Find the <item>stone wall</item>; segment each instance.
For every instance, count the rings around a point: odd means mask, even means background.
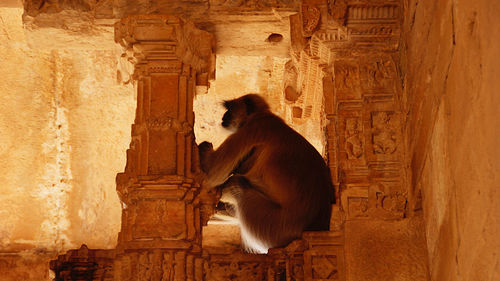
[[[500,276],[499,258],[500,242],[500,213],[498,209],[500,158],[499,138],[500,134],[500,96],[497,90],[500,86],[499,73],[500,24],[498,20],[500,5],[498,1],[472,1],[450,0],[442,1],[420,0],[403,0],[405,10],[402,55],[402,71],[405,86],[406,126],[406,144],[411,156],[407,165],[411,166],[414,198],[422,197],[431,280],[498,280]]]
[[[22,23],[23,7],[13,2],[7,7],[0,7],[0,89],[2,96],[0,122],[1,131],[0,160],[2,194],[0,198],[0,252],[17,252],[28,249],[39,251],[55,251],[66,250],[86,242],[90,247],[105,248],[114,248],[120,226],[121,207],[116,192],[115,179],[116,173],[124,169],[126,151],[130,139],[130,125],[133,121],[135,106],[135,95],[132,85],[119,85],[116,78],[119,52],[115,52],[116,47],[110,35],[108,44],[102,43],[102,37],[83,32],[78,35],[65,30],[48,29],[44,36],[36,32],[32,32]],[[50,41],[55,42],[55,33],[61,35],[65,33],[66,43],[48,48]]]

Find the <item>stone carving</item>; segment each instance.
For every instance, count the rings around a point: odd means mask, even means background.
[[[347,17],[347,24],[353,43],[362,45],[367,44],[383,49],[383,48],[388,49],[397,50],[398,46],[398,38],[400,31],[398,22],[399,12],[399,6],[395,3],[380,3],[366,2],[348,5],[346,19]]]
[[[325,255],[323,256],[318,256],[312,257],[312,274],[313,280],[324,279],[338,279],[337,257],[334,255]]]
[[[351,218],[361,218],[368,217],[369,213],[368,215],[369,203],[368,198],[362,197],[348,197],[348,212]]]
[[[399,126],[398,121],[396,117],[394,112],[373,112],[371,115],[372,123],[373,145],[373,150],[374,154],[391,154],[395,152],[397,147],[396,131]]]
[[[350,184],[343,186],[341,193],[341,205],[346,215],[346,219],[350,220],[355,219],[365,219],[369,217],[369,200],[368,187],[365,185],[355,185]]]
[[[387,59],[380,59],[372,62],[365,63],[361,67],[361,80],[363,81],[362,85],[364,90],[381,89],[386,89],[392,91],[394,80],[395,72],[395,68],[391,60]]]
[[[117,248],[119,254],[116,280],[192,280],[202,272],[201,253],[201,223],[205,223],[215,207],[216,194],[205,191],[196,181],[196,174],[199,169],[196,146],[192,130],[194,120],[192,105],[196,82],[200,80],[200,73],[213,74],[214,61],[213,46],[213,36],[204,31],[196,29],[193,24],[172,16],[134,16],[123,19],[115,25],[115,40],[128,50],[129,60],[135,67],[134,77],[137,81],[138,101],[135,123],[132,128],[132,142],[128,153],[126,172],[117,175],[117,190],[125,207],[122,214],[122,227]]]
[[[25,2],[25,7],[28,15],[32,16],[36,15],[40,13],[55,13],[59,12],[64,9],[73,9],[83,11],[89,11],[95,8],[96,4],[95,0],[42,0],[29,0]]]
[[[386,37],[394,35],[395,29],[393,26],[389,25],[378,25],[376,26],[352,26],[350,30],[352,35],[357,36],[384,36]]]
[[[406,192],[402,191],[398,184],[395,186],[388,183],[385,184],[380,183],[370,186],[370,200],[372,216],[377,217],[388,219],[392,219],[403,218],[407,203],[407,197]]]
[[[144,250],[130,253],[126,255],[121,255],[116,258],[116,269],[115,280],[135,280],[154,281],[187,280],[194,280],[193,276],[199,276],[202,271],[202,264],[195,259],[192,255],[187,255],[185,251],[173,250],[153,249],[155,250]]]
[[[132,142],[128,152],[126,172],[117,176],[117,189],[123,205],[122,227],[113,265],[114,280],[337,280],[345,280],[344,249],[343,232],[346,221],[353,220],[364,222],[374,218],[395,219],[403,217],[406,206],[406,196],[400,162],[390,155],[397,154],[399,122],[396,102],[393,98],[371,103],[369,95],[393,94],[394,80],[398,79],[391,51],[393,46],[384,41],[387,36],[397,36],[398,7],[393,3],[362,1],[329,0],[323,4],[311,3],[303,6],[300,15],[291,17],[293,53],[284,87],[285,97],[294,117],[300,121],[309,116],[326,116],[329,166],[336,185],[341,185],[339,203],[332,212],[331,231],[304,233],[302,238],[281,249],[271,249],[268,255],[252,255],[225,249],[201,248],[201,226],[208,221],[218,200],[216,191],[203,189],[195,179],[198,168],[197,150],[194,144],[192,107],[193,89],[196,83],[207,84],[214,70],[213,36],[196,29],[194,25],[174,17],[166,16],[139,16],[125,19],[116,24],[116,41],[128,49],[126,58],[134,64],[138,95],[137,115],[132,130]],[[212,7],[237,7],[240,11],[275,5],[293,5],[294,1],[219,1],[209,1]],[[67,272],[78,272],[78,268],[73,267]],[[319,113],[323,104],[326,111]],[[62,268],[60,264],[53,268]]]
[[[407,197],[405,193],[399,190],[399,186],[394,186],[390,188],[382,184],[374,184],[369,186],[349,186],[342,194],[342,200],[343,204],[347,204],[347,210],[348,219],[367,219],[371,218],[392,219],[401,218],[404,214],[406,207]]]
[[[376,5],[372,6],[364,5],[353,5],[348,7],[347,17],[349,22],[358,21],[366,21],[373,20],[371,21],[382,20],[393,20],[397,19],[399,7],[396,5],[390,5],[386,4],[381,6]]]
[[[360,87],[359,67],[355,62],[349,61],[336,61],[334,65],[334,75],[335,87],[336,93],[339,99],[360,99],[361,95],[359,87]]]
[[[302,24],[303,37],[307,37],[311,36],[314,31],[315,31],[319,24],[321,14],[319,9],[316,7],[307,5],[303,5],[301,10],[302,20]]]
[[[396,192],[398,193],[388,194],[390,195],[377,194],[378,203],[383,209],[393,213],[400,213],[404,212],[406,203],[406,199],[404,195],[402,193]]]
[[[137,207],[133,207],[134,213],[132,217],[133,230],[132,234],[133,238],[137,239],[153,237],[172,238],[186,238],[187,232],[185,208],[186,208],[184,201],[147,200],[141,200],[136,203]]]
[[[227,7],[238,8],[236,7],[245,8],[259,9],[266,8],[272,8],[270,7],[276,8],[289,7],[297,5],[298,1],[294,0],[210,0],[210,5],[214,7]]]
[[[305,233],[303,237],[308,243],[308,250],[304,251],[304,280],[345,280],[344,262],[343,243],[343,236],[339,233],[329,231],[331,232],[317,232]]]
[[[54,271],[55,275],[54,281],[66,281],[89,280],[113,281],[113,266],[115,254],[115,250],[91,250],[84,244],[78,249],[69,251],[64,255],[60,255],[57,260],[52,260],[50,263],[50,269]]]
[[[180,25],[182,29],[177,31],[177,40],[178,44],[176,50],[176,54],[180,57],[183,62],[188,64],[200,73],[204,72],[209,73],[210,80],[215,78],[215,39],[213,35],[205,31],[196,28],[192,22],[186,22]]]
[[[363,141],[362,128],[361,124],[360,119],[356,118],[346,118],[345,121],[345,149],[347,153],[348,159],[358,159],[362,157],[364,149]]]
[[[166,117],[168,118],[161,118],[163,119],[158,118],[146,120],[147,129],[152,130],[173,130],[173,131],[187,135],[192,133],[192,127],[186,122],[180,122],[176,119]]]
[[[139,65],[147,62],[152,65],[148,69],[157,72],[174,72],[179,70],[180,65],[171,59],[178,58],[184,63],[189,65],[199,73],[207,73],[210,79],[215,78],[215,39],[210,33],[197,29],[192,22],[187,22],[174,16],[158,15],[151,15],[149,16],[135,16],[125,18],[115,24],[115,41],[126,48],[134,48],[133,56],[130,59],[134,64]],[[160,66],[156,60],[162,58],[171,61],[166,61]]]
[[[289,271],[288,275],[290,280],[304,280],[304,266],[303,257],[299,255],[295,256],[292,256],[289,260],[289,264],[288,269],[289,267]],[[278,279],[276,280],[280,280],[282,279]]]
[[[347,7],[347,0],[327,0],[328,6],[328,12],[332,19],[338,21],[342,24],[344,24],[346,19]]]
[[[218,281],[235,280],[265,280],[265,272],[262,264],[255,262],[243,262],[232,261],[234,262],[218,263],[212,264],[208,272],[207,277],[210,280]]]

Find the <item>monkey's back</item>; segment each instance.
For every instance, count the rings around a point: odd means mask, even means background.
[[[284,208],[289,216],[302,222],[307,230],[327,230],[328,228],[333,191],[329,170],[320,154],[304,137],[290,127],[280,117],[268,112],[256,114],[250,118],[242,129],[253,138],[255,145],[251,155],[247,161],[251,162],[251,168],[245,171],[244,175],[262,189],[265,194],[272,198]]]

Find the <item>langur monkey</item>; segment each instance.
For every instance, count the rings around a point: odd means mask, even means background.
[[[234,132],[214,151],[211,143],[205,141],[199,145],[199,151],[201,168],[204,173],[204,184],[210,187],[216,187],[222,190],[221,202],[229,203],[240,226],[243,245],[248,252],[267,253],[269,248],[282,247],[301,236],[303,231],[329,230],[331,205],[335,200],[329,170],[320,154],[306,139],[287,125],[282,119],[271,112],[269,106],[263,98],[255,94],[249,94],[223,103],[227,110],[222,119],[222,126]]]

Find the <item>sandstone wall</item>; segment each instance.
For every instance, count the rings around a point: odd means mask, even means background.
[[[499,258],[500,244],[500,211],[498,207],[499,194],[500,148],[500,97],[498,93],[500,66],[500,23],[497,18],[500,11],[500,2],[483,0],[475,1],[449,0],[443,1],[421,0],[405,0],[405,18],[402,54],[402,73],[404,77],[407,117],[405,130],[407,147],[411,156],[410,163],[414,188],[414,201],[418,205],[418,195],[421,189],[431,276],[431,280],[498,280],[500,276]]]
[[[114,248],[120,226],[121,207],[115,189],[115,176],[125,165],[125,151],[130,141],[130,125],[133,121],[135,106],[135,94],[132,86],[120,86],[117,82],[117,52],[110,32],[109,44],[100,44],[102,37],[93,36],[91,32],[81,32],[81,37],[67,29],[49,29],[44,35],[23,26],[22,16],[24,8],[13,1],[7,6],[0,5],[0,69],[2,101],[0,105],[0,126],[1,130],[0,153],[0,184],[2,191],[0,195],[0,253],[7,253],[30,249],[41,251],[60,251],[73,248],[85,243],[94,248]],[[59,39],[66,38],[66,43],[60,41],[57,47],[49,48],[51,42],[55,42],[56,33]]]

